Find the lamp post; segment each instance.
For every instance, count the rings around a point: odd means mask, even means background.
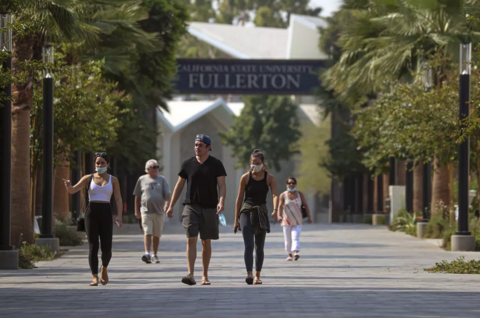
[[[11,244],[11,149],[11,122],[12,118],[11,109],[11,96],[12,94],[11,83],[3,87],[3,91],[6,99],[3,103],[3,107],[0,107],[0,201],[0,269],[18,269],[18,252],[14,250]],[[12,21],[10,13],[2,12],[0,15],[0,28],[5,31],[0,32],[0,47],[3,53],[7,53],[8,57],[3,61],[2,68],[2,72],[9,72],[12,66],[12,60],[10,55],[12,51],[12,30],[10,26]]]
[[[43,153],[42,157],[43,161],[43,193],[42,216],[42,224],[40,238],[35,240],[37,245],[49,246],[53,252],[59,252],[59,239],[54,237],[53,230],[53,148],[54,142],[53,138],[54,132],[54,124],[53,101],[54,85],[53,72],[48,69],[43,72]],[[50,45],[43,45],[43,63],[54,63],[54,48]]]
[[[431,200],[431,174],[432,166],[430,162],[428,162],[423,164],[422,175],[422,199],[423,203],[422,208],[422,222],[428,222],[430,210]],[[432,90],[433,86],[433,76],[431,67],[427,64],[425,64],[424,75],[424,79],[425,89],[428,93]]]
[[[469,138],[465,138],[459,145],[458,160],[458,207],[459,211],[458,216],[458,230],[452,238],[452,251],[471,251],[475,250],[475,238],[468,230],[468,214],[469,202],[468,198],[469,192]],[[469,110],[470,106],[469,101],[470,101],[471,61],[471,43],[461,43],[460,49],[459,108],[460,132],[466,127],[464,121],[470,114]]]
[[[413,209],[413,182],[414,184],[413,175],[413,170],[414,166],[413,162],[409,161],[406,166],[406,178],[405,199],[405,205],[407,212],[411,212],[410,213],[414,212]]]
[[[423,238],[429,219],[431,201],[431,162],[423,163],[422,172],[422,218],[417,225],[417,238]],[[424,63],[423,76],[423,80],[425,87],[425,91],[428,92],[433,88],[433,77],[432,70],[428,63]]]
[[[383,189],[383,174],[381,174],[376,177],[376,195],[377,199],[376,204],[377,204],[376,209],[376,213],[373,214],[372,219],[372,225],[376,225],[385,224],[384,220],[385,220],[384,208]]]

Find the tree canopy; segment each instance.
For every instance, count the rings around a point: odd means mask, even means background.
[[[299,120],[297,114],[297,105],[287,97],[277,96],[250,96],[243,99],[245,105],[241,112],[240,116],[236,117],[234,125],[225,133],[219,133],[224,144],[231,146],[233,155],[238,160],[237,168],[244,168],[250,165],[250,157],[254,149],[261,149],[265,154],[268,160],[267,164],[279,171],[281,161],[290,159],[291,155],[297,152],[296,143],[300,136],[299,125]]]

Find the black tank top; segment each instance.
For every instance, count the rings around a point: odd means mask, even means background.
[[[254,179],[252,175],[252,171],[250,171],[249,180],[246,186],[245,197],[244,202],[254,206],[266,204],[266,200],[269,189],[267,182],[268,173],[265,170],[265,175],[263,179],[258,181]]]

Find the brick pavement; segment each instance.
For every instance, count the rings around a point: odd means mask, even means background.
[[[243,242],[240,235],[231,233],[232,228],[222,228],[221,240],[213,243],[213,255],[210,274],[211,286],[187,286],[180,283],[181,277],[186,273],[185,240],[180,224],[168,224],[160,248],[161,264],[144,264],[140,259],[142,252],[142,236],[138,234],[138,226],[131,225],[115,234],[113,259],[109,268],[111,282],[107,286],[89,287],[90,277],[86,255],[86,245],[73,248],[60,258],[52,262],[40,262],[36,270],[0,271],[0,318],[33,317],[37,318],[74,317],[187,317],[210,318],[263,317],[267,318],[306,317],[480,317],[480,277],[475,275],[430,274],[418,269],[430,266],[443,259],[451,260],[463,254],[470,258],[479,258],[479,253],[448,253],[428,243],[400,233],[391,233],[383,227],[377,228],[364,225],[306,225],[302,234],[302,258],[297,262],[284,262],[282,229],[277,227],[267,237],[265,261],[262,286],[249,286],[244,283]],[[197,258],[197,274],[201,274],[201,261]]]

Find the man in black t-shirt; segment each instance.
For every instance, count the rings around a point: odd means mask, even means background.
[[[182,217],[182,223],[187,235],[187,249],[188,275],[182,278],[182,282],[189,285],[197,284],[194,278],[194,265],[196,258],[196,246],[199,233],[202,244],[202,260],[203,266],[202,285],[210,285],[208,277],[208,269],[211,257],[211,239],[215,240],[219,239],[219,223],[218,214],[224,210],[224,204],[226,193],[226,188],[225,181],[226,173],[223,165],[221,161],[209,155],[208,151],[211,151],[211,138],[202,134],[195,137],[195,152],[196,156],[185,161],[182,165],[178,180],[173,193],[170,205],[167,211],[167,217],[172,218],[173,209],[187,181],[187,190]]]

